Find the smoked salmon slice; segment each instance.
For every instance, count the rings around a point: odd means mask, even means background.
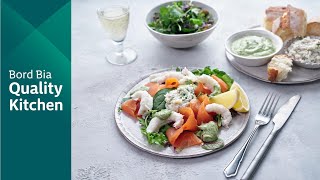
[[[154,96],[160,89],[160,85],[158,83],[152,82],[150,82],[145,85],[145,86],[149,88],[148,93],[152,96]]]
[[[183,115],[185,119],[185,122],[181,128],[183,128],[183,130],[195,131],[198,130],[197,121],[195,118],[195,116],[193,110],[189,107],[183,107],[179,108],[179,113]]]
[[[130,99],[128,100],[123,103],[122,102],[121,108],[124,112],[131,116],[135,118],[137,117],[137,115],[139,108],[139,102],[141,101],[136,101],[132,99]]]
[[[207,94],[207,95],[211,94],[211,91],[205,87],[202,83],[198,83],[198,84],[195,90],[195,95],[198,96],[201,94]]]
[[[209,104],[209,99],[207,95],[205,95],[201,96],[201,98],[202,102],[198,110],[197,119],[197,125],[201,125],[203,123],[208,123],[209,121],[213,121],[213,117],[205,110],[205,106]]]
[[[174,140],[175,139],[169,138],[172,137],[176,134],[178,134],[177,131],[179,131],[181,128],[177,130],[174,128],[169,128],[166,132],[166,136],[167,136],[170,143],[173,147],[181,149],[196,145],[198,145],[202,144],[201,138],[200,140],[194,133],[189,131],[185,131],[181,133],[180,133],[178,138]]]
[[[193,132],[188,131],[184,131],[178,138],[175,142],[174,145],[175,148],[182,149],[193,146],[202,144],[202,140],[197,137]]]
[[[177,78],[167,78],[165,81],[165,87],[168,88],[177,88],[179,86],[179,82]]]
[[[191,100],[189,105],[190,107],[193,111],[195,115],[196,116],[197,116],[199,108],[201,104],[201,103],[198,99],[195,99]]]
[[[166,135],[170,144],[174,146],[174,144],[175,142],[182,133],[183,132],[183,128],[176,129],[172,127],[168,129],[167,128]]]
[[[199,100],[200,104],[205,100],[208,98],[207,94],[203,94],[199,96],[198,97],[197,99]]]
[[[173,128],[173,130],[169,128],[166,133],[168,139],[170,143],[170,144],[174,145],[175,142],[179,137],[185,130],[191,131],[195,131],[198,130],[197,121],[195,118],[194,114],[191,108],[189,107],[183,107],[179,109],[179,113],[183,115],[185,120],[185,123],[178,129],[177,130]]]
[[[169,137],[173,137],[174,134],[177,134],[177,131],[179,131],[179,129],[177,130],[174,128],[169,128],[166,132],[166,136],[167,136],[170,143],[173,147],[181,149],[196,145],[198,145],[202,144],[201,138],[200,140],[194,133],[189,131],[185,131],[179,134],[179,137],[175,140],[169,138]]]
[[[228,86],[223,80],[218,77],[214,75],[210,76],[217,81],[220,86],[221,90],[222,93],[228,91],[229,87]]]

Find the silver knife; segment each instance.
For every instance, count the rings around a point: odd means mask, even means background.
[[[293,112],[301,97],[300,95],[296,95],[292,97],[285,103],[285,104],[280,107],[277,113],[273,118],[274,125],[273,129],[267,138],[254,158],[245,172],[241,179],[242,180],[246,180],[250,179],[261,162],[272,143],[274,138],[289,118],[292,113]]]

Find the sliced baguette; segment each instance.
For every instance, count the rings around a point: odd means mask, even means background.
[[[268,76],[268,80],[272,81],[270,82],[278,81],[278,82],[283,80],[287,78],[288,74],[288,73],[292,71],[292,59],[290,58],[286,55],[282,54],[283,55],[275,55],[268,64],[267,70]]]
[[[310,36],[320,36],[320,17],[316,17],[316,18],[311,19],[307,25],[307,35]]]

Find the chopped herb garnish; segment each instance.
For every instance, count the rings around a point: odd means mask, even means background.
[[[222,118],[220,114],[219,114],[215,116],[215,119],[219,128],[220,127],[222,126]]]

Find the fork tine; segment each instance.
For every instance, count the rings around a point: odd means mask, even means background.
[[[280,97],[280,95],[278,95],[277,99],[273,106],[273,107],[269,113],[268,112],[268,116],[272,116],[279,101]]]
[[[263,110],[262,114],[265,115],[267,114],[267,112],[270,102],[273,98],[274,93],[271,93],[271,95],[267,101],[266,105]]]
[[[269,112],[271,112],[272,106],[273,105],[275,100],[277,96],[277,94],[273,94],[275,95],[270,99],[271,104],[270,102],[270,107],[268,103],[268,106],[265,111],[264,114],[264,115],[268,116]]]
[[[270,94],[270,91],[262,104],[260,109],[258,113],[259,114],[261,114],[266,101],[268,98]]]

